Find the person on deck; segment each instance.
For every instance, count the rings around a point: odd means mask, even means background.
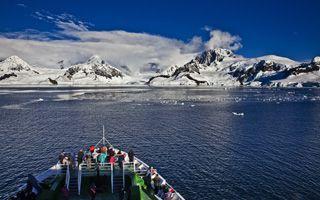
[[[107,152],[110,157],[115,155],[115,153],[112,147],[111,146],[108,150],[108,152]]]
[[[128,155],[126,153],[122,154],[124,155],[124,162],[126,162],[126,163],[130,162],[129,159]]]
[[[64,149],[59,155],[59,160],[62,165],[63,161],[63,160],[65,156],[65,154]]]
[[[113,165],[115,164],[116,160],[114,156],[110,156],[110,160],[109,163]]]
[[[79,166],[82,162],[84,155],[84,153],[82,149],[80,149],[77,156],[78,168]]]
[[[89,148],[90,153],[93,154],[95,150],[94,144],[93,146],[92,144]]]
[[[123,167],[123,164],[124,156],[121,151],[120,149],[117,154],[118,160],[117,159],[120,169],[124,168]]]
[[[104,152],[100,154],[98,158],[98,161],[102,164],[106,163],[106,160],[107,154]]]
[[[165,184],[162,184],[161,187],[158,192],[157,195],[159,197],[162,199],[165,199],[167,191],[166,186]]]
[[[91,159],[90,155],[86,154],[88,155],[85,155],[85,161],[87,165],[88,168],[91,168]]]
[[[144,181],[148,189],[149,188],[151,187],[151,178],[152,174],[151,176],[151,171],[153,168],[154,167],[149,167],[149,169],[148,169],[146,174],[143,178]]]
[[[177,194],[175,192],[173,188],[170,188],[168,192],[166,194],[165,200],[178,200],[179,198]]]
[[[133,162],[134,160],[134,154],[133,150],[131,150],[128,152],[129,162]]]
[[[154,190],[157,195],[159,188],[160,190],[161,181],[159,176],[158,173],[156,173],[152,175],[151,178],[151,183],[152,187]]]
[[[67,156],[66,155],[63,159],[62,164],[65,165],[70,165],[71,161],[70,163],[70,158]]]

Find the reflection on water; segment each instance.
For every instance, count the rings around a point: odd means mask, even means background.
[[[0,147],[4,156],[0,161],[1,169],[0,193],[2,197],[15,190],[20,182],[25,180],[27,173],[37,174],[55,164],[60,150],[75,151],[85,145],[94,144],[100,139],[102,123],[107,127],[107,136],[114,145],[127,151],[132,147],[141,159],[153,166],[188,199],[316,199],[320,197],[320,132],[320,90],[314,89],[225,89],[187,88],[183,89],[151,88],[144,87],[140,88],[119,88],[92,90],[80,90],[0,91]],[[244,115],[236,115],[232,113],[244,113]]]

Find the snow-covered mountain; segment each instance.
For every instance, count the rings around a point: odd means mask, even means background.
[[[1,62],[1,71],[19,71],[29,71],[31,70],[31,66],[27,63],[21,59],[17,56],[14,55],[7,58]]]
[[[309,63],[301,63],[282,57],[272,55],[249,59],[235,54],[229,50],[225,49],[212,49],[204,52],[182,66],[174,66],[169,68],[159,75],[151,77],[147,83],[153,85],[196,85],[225,86],[238,86],[242,85],[253,86],[280,86],[284,87],[289,86],[295,87],[306,86],[320,86],[320,57],[316,57]]]
[[[102,60],[99,56],[96,55],[89,58],[86,62],[70,66],[68,69],[56,69],[38,68],[34,66],[31,66],[17,56],[12,56],[6,59],[0,63],[0,85],[22,85],[26,84],[35,85],[95,85],[118,84],[126,84],[132,81],[131,77],[122,73],[121,71]]]
[[[0,62],[0,84],[5,85],[29,84],[50,84],[49,79],[47,79],[51,76],[57,76],[55,75],[59,73],[59,70],[48,69],[35,67],[30,65],[26,62],[17,56],[11,56]]]
[[[120,70],[110,65],[103,60],[99,56],[95,55],[90,57],[86,62],[70,66],[63,75],[57,77],[55,80],[58,84],[68,84],[83,85],[90,84],[88,85],[121,84],[125,84],[130,81],[130,77],[121,72]]]
[[[164,70],[159,72],[160,69],[145,72],[144,70],[136,74],[132,74],[130,70],[127,66],[118,68],[112,66],[104,61],[98,56],[92,56],[85,62],[73,65],[66,69],[49,69],[41,67],[31,66],[17,56],[11,56],[0,62],[0,85],[59,85],[64,86],[77,85],[75,86],[95,85],[99,86],[112,85],[143,84],[167,86],[168,85],[203,85],[219,87],[224,86],[230,87],[243,85],[248,86],[300,87],[320,87],[320,57],[315,57],[311,62],[305,63],[296,62],[287,58],[271,55],[255,58],[247,58],[234,54],[231,50],[217,48],[206,51],[197,56],[189,62],[181,66],[172,66]]]

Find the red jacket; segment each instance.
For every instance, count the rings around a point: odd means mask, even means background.
[[[115,158],[116,157],[112,156],[111,155],[109,163],[110,162],[112,164],[116,163],[115,162]]]

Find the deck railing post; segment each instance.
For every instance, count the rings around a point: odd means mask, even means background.
[[[136,171],[135,162],[133,161],[134,174]]]
[[[112,194],[114,192],[113,189],[113,164],[111,164],[111,188]]]
[[[123,175],[122,179],[123,183],[123,189],[125,186],[125,165],[123,161],[122,163],[122,167]]]
[[[61,168],[60,164],[57,163],[56,166],[56,178],[58,175],[59,174],[61,173]]]
[[[81,188],[82,174],[82,164],[80,164],[78,170],[78,194],[79,196],[81,192]]]
[[[67,166],[66,177],[65,184],[66,184],[68,191],[69,189],[70,175],[69,164]]]

